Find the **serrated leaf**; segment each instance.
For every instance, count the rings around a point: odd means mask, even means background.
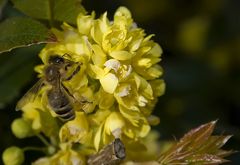
[[[9,51],[15,48],[22,47],[24,47],[36,44],[54,42],[56,41],[56,37],[43,25],[37,21],[33,20],[29,18],[21,17],[13,17],[6,20],[0,24],[0,53],[7,51]]]
[[[212,133],[215,127],[216,123],[216,121],[215,121],[202,125],[199,127],[190,131],[186,134],[185,134],[183,138],[180,139],[180,143],[183,142],[183,143],[186,142],[190,142],[189,146],[192,148],[198,147],[205,143],[208,139]]]
[[[194,155],[186,161],[188,162],[186,163],[196,163],[204,165],[208,165],[212,164],[216,165],[217,164],[221,164],[226,162],[229,160],[222,159],[222,158],[215,155],[205,154],[198,154]]]
[[[216,120],[208,123],[194,129],[193,129],[183,136],[177,143],[172,146],[169,150],[162,154],[158,160],[161,165],[166,165],[164,164],[173,165],[178,165],[191,164],[191,163],[204,165],[205,164],[220,164],[225,162],[228,161],[222,158],[232,153],[232,151],[225,151],[220,149],[229,139],[232,136],[211,136],[216,124]]]
[[[216,124],[216,121],[212,121],[212,122],[202,125],[194,129],[193,129],[183,136],[180,140],[181,143],[181,141],[185,141],[191,139],[197,140],[195,138],[199,139],[202,138],[204,137],[202,136],[209,137],[211,135]]]
[[[213,136],[209,137],[207,141],[199,148],[199,152],[203,152],[207,150],[209,154],[210,153],[214,153],[218,152],[219,148],[220,148],[232,137],[228,135],[229,136]]]
[[[34,0],[34,4],[32,0],[11,0],[13,3],[15,8],[16,8],[25,14],[33,18],[40,19],[53,20],[70,23],[72,24],[76,24],[76,20],[77,16],[80,12],[85,13],[87,13],[81,4],[81,0]]]

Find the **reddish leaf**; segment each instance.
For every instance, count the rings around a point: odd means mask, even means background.
[[[206,124],[200,126],[194,129],[193,129],[186,134],[174,145],[166,152],[161,155],[160,156],[158,160],[161,165],[183,165],[192,164],[190,163],[205,165],[214,164],[220,164],[225,162],[228,161],[222,158],[232,153],[232,151],[227,151],[219,149],[229,140],[231,136],[211,136],[216,124],[216,121],[213,121]]]

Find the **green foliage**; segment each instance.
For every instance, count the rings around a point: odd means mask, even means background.
[[[6,20],[0,24],[0,53],[11,50],[15,48],[29,46],[35,44],[51,42],[57,41],[55,37],[44,25],[37,21],[29,18],[18,17],[14,18],[10,18]],[[35,0],[33,4],[32,0],[12,0],[14,7],[28,16],[36,19],[45,20],[49,20],[51,26],[53,26],[55,21],[65,22],[75,24],[77,15],[81,12],[82,13],[86,13],[86,12],[82,5],[80,0]],[[0,16],[3,7],[6,1],[0,1]]]
[[[10,103],[13,99],[19,95],[20,91],[27,83],[31,81],[34,71],[33,69],[36,64],[37,54],[37,52],[43,47],[39,46],[33,46],[31,47],[30,47],[6,53],[0,55],[0,92],[0,109],[5,107],[4,106],[8,103]]]
[[[50,9],[50,1],[48,0],[34,0],[34,2],[31,0],[11,0],[13,3],[15,8],[16,8],[25,14],[34,18],[41,19],[50,19],[51,12]]]
[[[166,152],[162,154],[158,160],[161,165],[183,165],[196,164],[200,165],[219,164],[226,162],[228,160],[226,160],[222,158],[229,155],[234,151],[227,151],[220,149],[230,138],[232,136],[213,136],[211,135],[215,127],[216,121],[212,121],[212,122],[202,125],[200,127],[193,129],[186,134],[174,145]]]
[[[73,24],[76,24],[76,19],[77,15],[81,12],[84,13],[86,12],[82,5],[81,4],[81,0],[34,0],[34,4],[32,0],[12,0],[13,3],[15,8],[16,8],[25,14],[33,18],[40,19],[44,19],[52,21],[56,20],[57,21],[65,22]]]
[[[0,53],[13,50],[11,49],[22,47],[26,47],[37,44],[44,43],[55,42],[56,38],[45,25],[33,19],[26,17],[11,17],[0,23]],[[34,1],[28,0],[11,0],[16,8],[28,16],[38,19],[43,20],[48,20],[52,23],[56,21],[66,22],[74,24],[77,16],[80,12],[84,13],[86,12],[80,3],[82,2],[78,0],[38,0]],[[1,66],[0,67],[0,77],[2,81],[0,83],[0,108],[2,108],[13,99],[18,95],[19,91],[23,86],[27,82],[30,80],[30,74],[32,74],[32,69],[34,65],[32,60],[29,54],[28,58],[25,54],[20,58],[16,56],[10,57],[6,57],[13,53],[9,53],[4,55],[4,57],[0,57],[0,62],[4,62]],[[6,4],[6,0],[0,0],[0,17],[3,8]],[[4,61],[6,59],[10,61],[5,63]],[[14,81],[18,77],[18,82]],[[8,73],[12,73],[10,75],[6,76]],[[15,65],[10,65],[11,62]],[[35,53],[29,53],[32,54],[37,54]]]
[[[80,3],[81,3],[81,0],[55,0],[54,5],[53,15],[54,20],[61,21],[61,22],[65,22],[73,24],[76,24],[76,19],[79,13],[86,13],[85,9],[83,7]]]
[[[45,26],[38,22],[29,18],[21,17],[14,17],[4,21],[4,22],[0,24],[0,53],[2,52],[9,51],[15,48],[22,47],[30,46],[30,45],[42,43],[53,42],[57,39],[55,37]]]
[[[2,14],[2,11],[5,5],[7,0],[0,0],[0,18]]]

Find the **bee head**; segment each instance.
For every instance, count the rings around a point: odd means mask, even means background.
[[[49,64],[63,64],[65,62],[63,57],[61,57],[58,55],[52,55],[51,57],[50,55],[49,61],[48,59]]]

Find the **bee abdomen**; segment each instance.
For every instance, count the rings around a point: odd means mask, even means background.
[[[55,113],[59,116],[58,117],[64,121],[66,121],[73,120],[75,117],[75,113],[72,106],[69,104],[66,105],[66,106],[59,108],[54,109]]]

